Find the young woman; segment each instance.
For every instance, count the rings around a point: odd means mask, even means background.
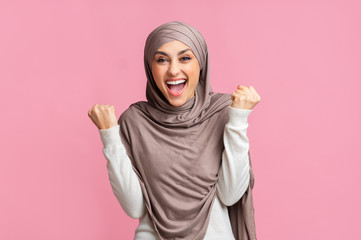
[[[98,128],[104,146],[103,151],[107,164],[112,189],[121,206],[128,216],[140,220],[133,239],[251,239],[256,240],[252,194],[254,178],[250,160],[249,143],[247,136],[248,116],[261,98],[253,87],[238,86],[233,94],[216,93],[212,91],[210,84],[208,52],[207,45],[201,33],[193,27],[183,22],[173,21],[159,26],[150,33],[146,41],[144,52],[144,64],[147,76],[146,101],[140,101],[132,104],[121,115],[117,121],[113,105],[94,105],[87,114]]]

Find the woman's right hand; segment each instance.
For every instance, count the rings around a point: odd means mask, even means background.
[[[114,107],[113,105],[104,105],[96,104],[88,111],[88,115],[93,122],[97,127],[99,129],[107,129],[115,126],[118,125]]]

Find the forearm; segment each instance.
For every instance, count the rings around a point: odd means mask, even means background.
[[[242,197],[248,186],[250,177],[249,172],[250,168],[249,163],[249,157],[248,153],[249,149],[249,140],[247,136],[247,132],[248,124],[247,119],[252,110],[230,108],[229,113],[230,117],[228,122],[225,127],[223,139],[224,141],[224,150],[222,154],[222,163],[219,172],[219,178],[217,184],[217,193],[219,198],[225,205],[230,206],[237,202]]]
[[[99,130],[100,136],[103,143],[103,153],[107,161],[107,168],[113,192],[125,213],[129,216],[135,219],[142,217],[145,213],[145,209],[143,196],[138,177],[137,176],[133,169],[131,161],[128,156],[125,148],[121,141],[119,133],[119,125],[118,125],[111,128]]]

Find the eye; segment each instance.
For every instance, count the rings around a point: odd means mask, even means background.
[[[188,57],[183,57],[180,59],[189,60],[192,58]]]
[[[160,58],[156,61],[159,63],[165,62],[167,60],[164,58]]]

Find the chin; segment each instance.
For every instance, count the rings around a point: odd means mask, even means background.
[[[171,105],[177,107],[181,106],[186,102],[180,102],[182,103],[176,102],[178,103],[171,103]]]
[[[174,100],[172,101],[168,99],[168,102],[173,106],[182,106],[186,101],[183,100],[185,99]]]

